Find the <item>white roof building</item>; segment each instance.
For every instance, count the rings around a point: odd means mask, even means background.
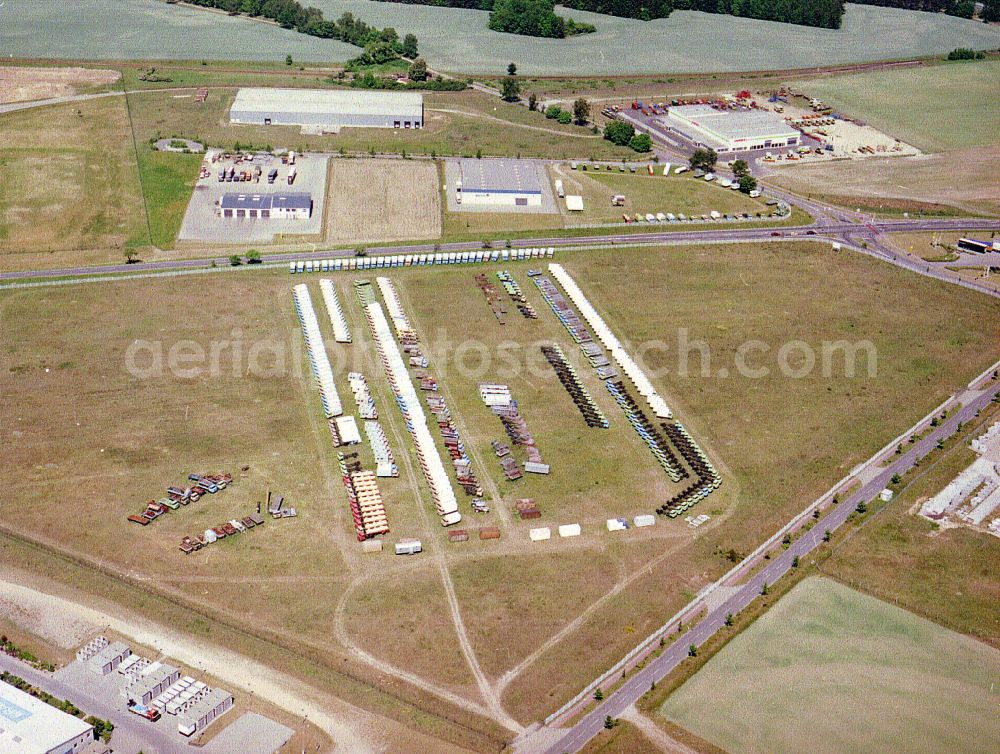
[[[802,133],[790,126],[780,117],[762,110],[719,110],[707,105],[687,105],[669,108],[668,119],[675,128],[693,141],[719,151],[736,151],[793,146],[798,144]]]
[[[424,121],[423,96],[418,92],[371,91],[354,89],[344,90],[319,90],[276,88],[240,88],[230,109],[230,123],[242,124],[301,126],[333,130],[343,127],[422,128]]]
[[[69,754],[81,751],[93,738],[93,726],[46,703],[0,680],[0,752],[7,754]]]

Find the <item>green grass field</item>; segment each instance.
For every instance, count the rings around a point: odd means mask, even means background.
[[[852,117],[861,119],[925,151],[940,151],[993,144],[999,140],[997,126],[1000,115],[1000,60],[959,62],[902,69],[876,71],[795,82],[807,95],[819,97]]]
[[[663,704],[662,715],[731,752],[809,752],[837,754],[892,752],[991,751],[1000,737],[1000,720],[995,713],[1000,693],[996,687],[1000,652],[898,608],[826,579],[814,578],[802,582],[753,625],[737,637]]]

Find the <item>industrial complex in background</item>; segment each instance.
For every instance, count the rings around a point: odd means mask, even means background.
[[[315,133],[335,132],[344,127],[420,129],[424,124],[423,96],[418,92],[377,92],[354,90],[321,90],[266,88],[240,88],[230,109],[230,122],[236,124],[298,126]]]

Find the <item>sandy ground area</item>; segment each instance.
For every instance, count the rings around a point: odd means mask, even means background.
[[[0,66],[0,103],[18,102],[74,95],[81,88],[114,83],[121,77],[118,71],[103,69],[89,69],[76,67],[66,68],[36,68],[16,66]]]
[[[81,644],[99,628],[97,624],[83,619],[76,615],[61,611],[52,611],[48,595],[9,584],[0,585],[0,617],[8,620],[27,631],[62,649],[72,649]]]

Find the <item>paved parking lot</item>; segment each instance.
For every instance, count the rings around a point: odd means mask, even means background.
[[[252,163],[243,162],[236,164],[231,160],[210,163],[211,153],[205,157],[210,176],[197,180],[177,240],[237,244],[272,243],[279,234],[317,235],[322,233],[326,191],[327,157],[323,155],[298,156],[295,166],[297,173],[294,184],[290,186],[286,182],[290,167],[282,164],[280,157],[257,155]],[[308,220],[276,219],[222,218],[219,213],[218,203],[225,193],[265,194],[284,192],[309,192],[313,197],[313,214]],[[224,167],[235,167],[236,171],[253,170],[259,166],[263,171],[259,182],[218,182],[218,172]],[[278,169],[278,177],[274,184],[268,184],[266,178],[272,168]]]

